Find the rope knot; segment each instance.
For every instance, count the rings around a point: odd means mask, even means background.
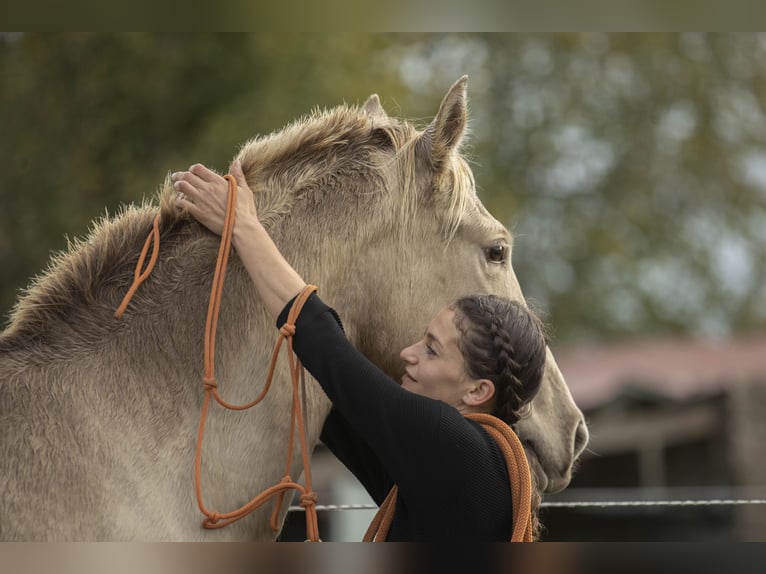
[[[202,379],[203,383],[203,390],[208,391],[217,388],[217,379],[213,376],[206,376]]]
[[[216,525],[221,518],[221,514],[217,512],[214,511],[209,513],[206,521],[206,524],[211,526]]]
[[[302,508],[307,508],[315,506],[318,500],[317,493],[313,492],[308,492],[300,496],[299,503]]]
[[[283,483],[288,483],[293,482],[291,476],[288,474],[282,478],[280,482]]]
[[[295,333],[296,330],[294,325],[287,323],[285,323],[280,329],[280,334],[284,337],[292,337]]]

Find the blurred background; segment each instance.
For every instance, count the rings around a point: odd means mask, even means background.
[[[546,498],[544,540],[766,540],[766,506],[759,504],[650,505],[647,500],[766,500],[766,289],[766,34],[468,34],[284,34],[0,34],[0,313],[5,326],[17,296],[69,237],[83,237],[93,219],[153,195],[167,173],[201,161],[223,172],[239,146],[254,135],[275,131],[314,108],[359,103],[377,92],[387,112],[427,125],[451,83],[468,73],[472,135],[465,149],[475,173],[479,196],[491,212],[515,232],[513,263],[526,297],[546,316],[553,336],[551,345],[574,396],[588,418],[593,439],[568,490]],[[314,456],[326,503],[366,503],[368,498],[321,447]],[[323,512],[324,540],[361,539],[371,511]],[[283,539],[302,539],[302,517],[298,511],[290,516]],[[610,506],[566,506],[581,501],[610,501]]]

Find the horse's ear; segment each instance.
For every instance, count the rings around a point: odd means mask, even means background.
[[[432,165],[438,170],[443,166],[450,155],[458,148],[467,128],[467,92],[466,88],[468,76],[463,76],[452,86],[442,101],[437,115],[422,135],[422,142],[430,157]]]
[[[380,100],[377,94],[372,94],[367,100],[363,106],[362,105],[362,110],[367,114],[372,117],[380,116],[381,117],[385,117],[387,115],[380,102]]]

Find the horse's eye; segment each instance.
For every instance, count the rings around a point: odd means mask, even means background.
[[[508,254],[508,250],[507,246],[498,244],[499,245],[494,245],[486,249],[485,251],[487,259],[491,262],[498,263],[502,263],[506,261]]]

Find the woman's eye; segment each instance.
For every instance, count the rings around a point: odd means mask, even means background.
[[[504,262],[507,258],[508,248],[504,245],[495,245],[490,247],[485,250],[487,259],[492,262],[496,263],[500,263]]]
[[[435,355],[436,354],[432,347],[430,345],[426,345],[427,353],[431,355]]]

